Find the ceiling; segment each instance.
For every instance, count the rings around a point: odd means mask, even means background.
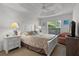
[[[43,4],[43,8],[41,9],[43,9],[40,15],[40,17],[48,17],[58,15],[65,13],[67,13],[72,12],[75,5],[74,3],[51,3],[47,4]]]
[[[50,17],[51,16],[59,15],[64,13],[71,12],[73,11],[73,7],[76,5],[74,3],[3,3],[3,4],[0,4],[6,7],[11,8],[11,9],[21,13],[31,13],[31,14],[36,14],[36,13],[40,15],[38,15],[41,18],[41,17]],[[35,13],[34,13],[35,12]]]

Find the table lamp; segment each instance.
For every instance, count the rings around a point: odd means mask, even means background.
[[[10,29],[13,29],[15,34],[17,35],[18,34],[17,30],[19,27],[18,23],[17,22],[13,22],[10,27],[12,28]]]

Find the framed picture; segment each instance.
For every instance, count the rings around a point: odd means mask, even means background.
[[[67,19],[64,20],[64,25],[68,25],[69,24],[69,20]]]

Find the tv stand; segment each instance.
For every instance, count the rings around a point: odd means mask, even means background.
[[[66,55],[69,56],[79,56],[79,37],[74,37],[68,36],[66,40]]]

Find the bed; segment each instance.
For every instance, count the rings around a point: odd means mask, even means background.
[[[22,42],[22,46],[28,47],[27,48],[39,53],[46,55],[50,55],[53,50],[55,47],[57,43],[57,35],[49,34],[38,34],[34,35],[23,35],[21,36]]]
[[[47,54],[48,56],[51,55],[51,54],[58,42],[58,35],[54,36],[56,37],[50,38],[52,39],[48,41],[48,53]]]

